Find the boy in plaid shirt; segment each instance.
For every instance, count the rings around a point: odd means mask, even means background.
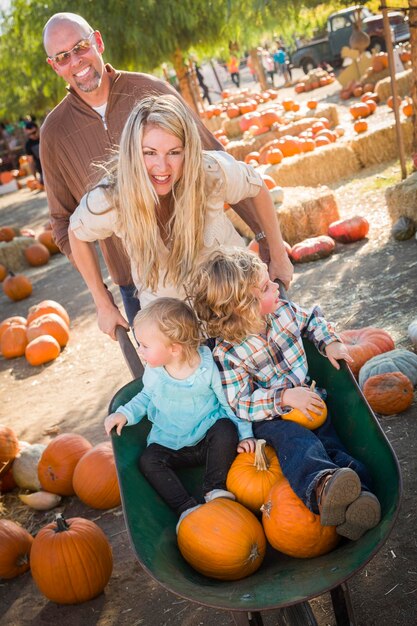
[[[302,342],[302,336],[310,339],[319,351],[327,357],[335,368],[339,368],[338,360],[351,360],[346,349],[329,323],[323,318],[319,306],[307,311],[297,304],[280,299],[278,285],[271,281],[266,267],[257,256],[246,250],[234,249],[229,252],[216,252],[203,266],[196,279],[193,294],[194,304],[197,314],[205,325],[209,336],[218,337],[213,355],[221,374],[222,382],[227,399],[238,418],[252,422],[255,437],[264,439],[275,449],[283,472],[294,491],[311,511],[320,514],[321,524],[336,526],[339,534],[355,541],[369,529],[377,525],[380,519],[380,507],[377,497],[368,490],[369,476],[365,466],[349,454],[337,436],[329,416],[322,426],[313,431],[295,422],[282,419],[282,415],[296,408],[306,415],[319,412],[323,405],[324,390],[313,390],[306,384],[308,379],[307,361]],[[249,439],[239,444],[247,451],[254,451],[255,439]]]

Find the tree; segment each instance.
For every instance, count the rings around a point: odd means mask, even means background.
[[[417,116],[416,117],[417,107],[417,0],[409,0],[409,9],[410,7],[409,16],[410,33],[411,55],[412,73],[411,90],[411,96],[413,104],[413,134],[412,149],[414,166],[417,170],[417,126],[416,122]]]

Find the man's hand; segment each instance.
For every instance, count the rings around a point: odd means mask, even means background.
[[[271,280],[280,279],[284,285],[286,289],[288,289],[293,277],[294,268],[286,252],[285,251],[277,256],[275,253],[271,253],[265,238],[259,241],[259,254],[261,259],[268,265],[269,275]]]
[[[97,308],[97,322],[101,331],[109,335],[114,340],[116,340],[115,331],[116,326],[119,325],[129,330],[129,324],[122,315],[117,307],[111,303],[110,298],[107,305]]]

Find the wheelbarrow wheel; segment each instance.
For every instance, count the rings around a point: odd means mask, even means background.
[[[311,608],[308,602],[303,602],[288,607],[282,608],[273,613],[274,619],[277,619],[276,626],[318,626],[318,624]],[[262,614],[258,612],[240,613],[242,612],[233,612],[232,615],[235,626],[263,626]]]

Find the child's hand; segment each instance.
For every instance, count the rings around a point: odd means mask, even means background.
[[[238,453],[247,452],[255,452],[256,444],[256,439],[252,438],[248,438],[240,441],[237,447],[237,451]]]
[[[107,434],[109,436],[113,427],[117,426],[117,435],[120,435],[123,427],[127,422],[127,418],[123,414],[119,413],[113,413],[106,417],[104,423],[104,427]]]
[[[337,361],[343,359],[349,363],[353,363],[353,359],[349,354],[347,348],[343,343],[336,341],[330,344],[325,348],[325,352],[330,362],[336,369],[340,369],[340,366]]]
[[[320,396],[308,387],[294,387],[296,388],[286,389],[282,395],[281,403],[290,407],[298,409],[311,421],[315,420],[309,415],[308,411],[319,415],[322,409],[323,409],[324,403]]]

